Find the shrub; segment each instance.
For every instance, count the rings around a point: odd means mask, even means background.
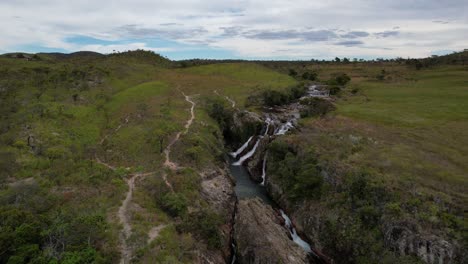
[[[343,86],[347,84],[351,79],[347,74],[343,73],[339,73],[335,75],[334,78],[331,79],[327,81],[327,84],[332,85],[339,85]]]
[[[229,127],[232,122],[233,114],[231,110],[225,108],[225,107],[224,103],[219,101],[214,100],[207,103],[207,111],[210,117],[214,119],[218,124],[223,131]]]
[[[306,99],[301,101],[301,104],[305,106],[303,110],[302,109],[300,113],[302,117],[323,116],[329,112],[334,110],[337,108],[331,102],[322,98],[308,98]]]
[[[335,79],[337,83],[337,84],[342,85],[346,85],[351,79],[348,75],[344,73],[342,73],[338,74],[335,78]]]
[[[302,82],[301,84],[291,87],[285,92],[273,90],[267,90],[262,93],[261,96],[263,100],[264,105],[271,107],[276,106],[278,106],[290,103],[300,98],[305,95],[307,91],[307,87]]]
[[[340,93],[341,92],[341,88],[338,86],[333,86],[329,88],[329,91],[330,95],[336,95]]]
[[[64,158],[67,157],[71,156],[71,155],[70,151],[62,147],[58,146],[54,146],[54,147],[47,148],[46,152],[45,153],[48,158],[53,160],[54,159]]]
[[[181,194],[177,193],[172,193],[172,192],[165,195],[164,194],[162,201],[164,209],[165,209],[173,216],[181,216],[185,214],[187,210],[187,206],[188,202],[186,198]]]
[[[306,80],[315,81],[317,78],[317,73],[315,72],[309,72],[307,71],[302,74],[302,79]]]
[[[292,77],[296,77],[298,73],[293,69],[289,69],[289,75]]]
[[[264,104],[271,107],[276,106],[283,105],[289,102],[289,99],[287,95],[281,92],[274,90],[268,90],[263,93],[263,100]]]
[[[218,226],[222,224],[222,219],[220,216],[210,209],[202,209],[202,210],[191,213],[185,218],[182,224],[177,227],[182,230],[180,231],[191,232],[197,234],[201,238],[205,240],[210,248],[219,248],[222,246],[221,235],[219,231]]]

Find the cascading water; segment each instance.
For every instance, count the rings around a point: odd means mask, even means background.
[[[265,185],[266,171],[266,167],[267,155],[266,153],[263,160],[262,169],[262,180],[261,185],[263,186]]]
[[[238,160],[237,162],[233,163],[233,165],[238,166],[242,165],[243,162],[248,159],[255,154],[255,152],[260,142],[261,138],[259,138],[252,149]]]
[[[294,242],[303,248],[306,252],[314,254],[312,250],[310,245],[299,237],[296,230],[292,224],[291,220],[290,219],[281,208],[280,211],[281,215],[285,221],[285,225],[289,231],[292,238]]]
[[[268,133],[271,121],[273,121],[268,117],[267,116],[265,123],[266,121],[266,128],[264,134],[265,137]]]
[[[275,135],[283,135],[287,132],[292,128],[294,128],[294,127],[291,121],[287,121],[287,122],[279,127],[275,133]]]
[[[265,131],[258,138],[253,148],[237,161],[231,163],[230,166],[231,174],[236,177],[236,185],[235,189],[237,197],[241,199],[256,197],[261,198],[264,202],[273,206],[277,206],[275,204],[268,195],[265,187],[267,154],[266,153],[263,159],[262,170],[262,181],[260,184],[256,184],[251,180],[248,172],[242,164],[254,155],[260,142],[263,137],[267,136],[271,126],[275,126],[275,122],[269,116],[265,120],[266,126]],[[307,252],[319,258],[312,249],[310,245],[299,236],[290,219],[281,208],[280,210],[281,215],[285,222],[285,226],[288,230],[291,236],[293,241]],[[290,118],[288,121],[282,124],[278,128],[273,127],[274,135],[284,135],[291,129],[295,127],[293,125],[300,116],[297,110]],[[329,97],[328,93],[317,89],[316,85],[310,86],[307,95],[303,98],[312,97]],[[235,152],[230,153],[234,159],[240,154],[247,149],[254,136],[253,136]],[[233,253],[232,263],[236,263],[235,252],[235,246],[233,243]]]
[[[237,151],[233,152],[230,153],[231,156],[235,158],[245,150],[248,146],[250,142],[253,138],[255,136],[251,136]]]

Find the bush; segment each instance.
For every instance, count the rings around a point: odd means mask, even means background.
[[[298,73],[293,69],[289,69],[289,75],[292,77],[296,77]]]
[[[348,75],[344,73],[342,73],[338,74],[335,78],[335,79],[337,83],[337,84],[342,85],[346,85],[351,79]]]
[[[333,86],[329,88],[329,91],[330,95],[336,95],[340,93],[341,92],[341,88],[338,86]]]
[[[202,209],[202,210],[191,213],[185,218],[182,224],[177,227],[182,230],[180,231],[191,232],[197,234],[201,238],[205,240],[210,248],[216,248],[218,249],[222,246],[221,235],[218,228],[223,222],[222,218],[220,216],[210,209]]]
[[[315,72],[309,72],[307,71],[302,74],[302,79],[306,80],[315,81],[317,78],[317,73]]]
[[[186,198],[181,194],[177,193],[172,193],[172,192],[165,195],[164,194],[162,201],[164,209],[165,209],[173,216],[181,216],[185,214],[187,210],[187,206],[188,202]]]
[[[283,104],[288,104],[300,98],[305,95],[307,91],[307,87],[302,83],[301,84],[294,86],[290,88],[285,92],[273,90],[267,90],[263,92],[261,96],[262,96],[264,105],[271,107],[276,106],[285,105]]]
[[[268,167],[268,173],[280,180],[284,187],[284,189],[288,196],[293,199],[297,199],[320,198],[322,192],[323,180],[314,149],[310,149],[304,152],[299,153],[287,143],[282,141],[275,141],[270,144],[268,151],[269,155],[269,164],[273,164]]]
[[[334,78],[331,79],[327,81],[327,84],[332,85],[339,85],[343,86],[347,84],[351,79],[347,74],[343,73],[339,73],[335,75]]]
[[[210,117],[214,119],[218,124],[223,131],[229,127],[232,122],[232,119],[233,115],[232,110],[226,109],[224,103],[220,101],[218,101],[214,100],[207,103],[207,111]]]
[[[325,116],[324,115],[331,111],[333,111],[337,108],[331,102],[322,98],[308,98],[306,99],[301,101],[301,104],[305,106],[303,110],[300,111],[301,117]]]
[[[288,103],[289,101],[289,99],[287,95],[281,92],[274,90],[268,90],[263,93],[263,101],[266,106],[270,106],[270,107],[283,105]]]

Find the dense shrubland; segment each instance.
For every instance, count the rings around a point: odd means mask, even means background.
[[[382,182],[375,179],[372,172],[365,169],[358,169],[351,171],[338,183],[331,181],[319,153],[310,147],[296,145],[282,140],[276,140],[268,147],[268,166],[267,173],[270,177],[270,181],[280,186],[285,193],[288,203],[299,204],[306,202],[320,204],[327,207],[328,212],[318,214],[323,216],[321,224],[322,228],[316,233],[325,253],[339,263],[373,263],[381,261],[381,257],[385,257],[385,263],[418,263],[416,259],[410,258],[398,258],[384,247],[382,239],[383,235],[381,225],[384,217],[394,217],[399,214],[399,208],[394,206],[398,198]]]

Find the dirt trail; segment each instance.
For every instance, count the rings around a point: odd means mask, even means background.
[[[147,243],[149,244],[150,243],[156,238],[157,238],[161,230],[167,226],[163,224],[152,228],[148,233],[148,239]]]
[[[132,256],[132,250],[127,243],[128,238],[130,237],[132,232],[131,221],[129,218],[129,207],[132,201],[136,180],[141,177],[143,178],[157,172],[148,172],[146,173],[133,173],[126,180],[128,188],[125,198],[118,210],[118,214],[119,222],[122,224],[123,228],[120,238],[121,264],[129,264]],[[190,112],[191,116],[187,121],[184,127],[185,130],[177,133],[175,137],[166,148],[164,151],[165,155],[165,159],[164,166],[172,170],[176,170],[180,168],[178,165],[170,160],[170,155],[171,147],[179,140],[181,136],[187,133],[195,118],[194,110],[196,103],[188,96],[181,92],[185,98],[185,100],[191,104]],[[148,244],[157,237],[159,233],[166,225],[160,225],[152,228],[148,233]],[[102,161],[99,158],[96,153],[95,158],[96,162],[114,171],[118,168]],[[167,186],[173,191],[173,187],[167,178],[167,174],[165,172],[162,176]],[[120,130],[123,125],[129,123],[129,116],[127,116],[124,123],[122,123],[112,132],[115,133]],[[110,132],[100,140],[99,144],[103,145],[104,141],[110,136]]]
[[[236,107],[236,102],[234,100],[227,96],[224,96],[224,98],[230,102],[233,109],[234,108]],[[213,92],[219,96],[221,96],[218,92],[217,90],[213,90],[215,91]]]
[[[164,151],[165,155],[165,159],[164,166],[167,167],[172,170],[176,170],[180,168],[178,165],[170,160],[170,152],[173,145],[179,140],[181,135],[186,134],[187,134],[190,127],[192,123],[195,118],[194,109],[196,105],[196,103],[195,102],[191,100],[190,96],[185,95],[183,92],[181,92],[184,96],[186,101],[190,103],[191,105],[190,111],[191,115],[191,116],[187,121],[185,125],[185,130],[177,133],[175,137],[168,145]]]

